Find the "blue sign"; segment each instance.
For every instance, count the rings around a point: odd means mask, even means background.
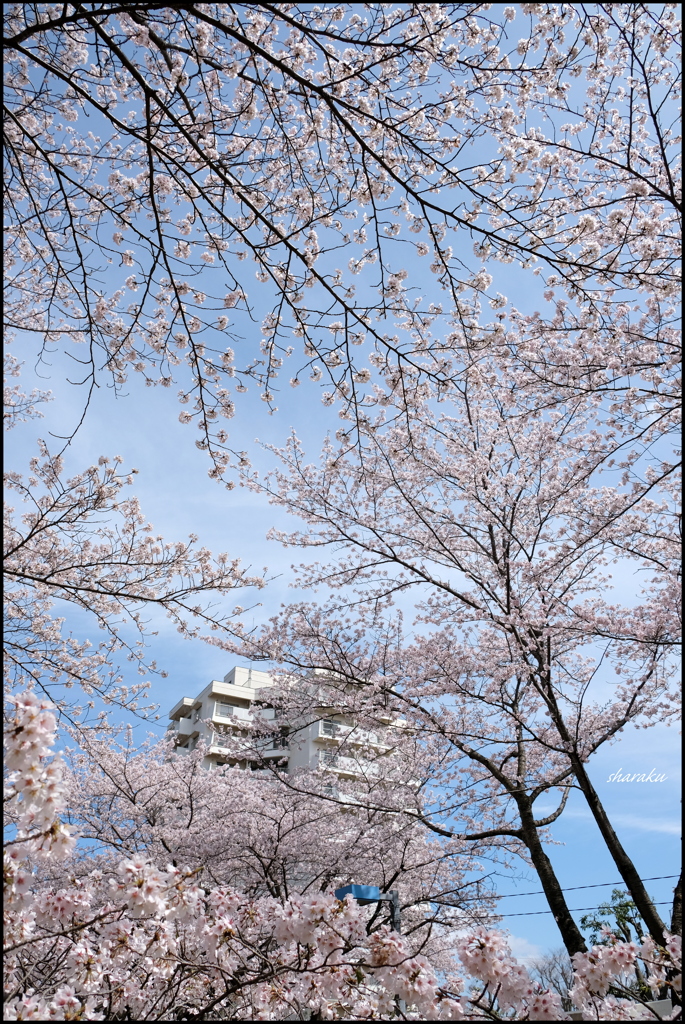
[[[347,886],[337,889],[334,894],[338,899],[343,900],[347,894],[351,894],[360,905],[366,905],[370,903],[377,902],[380,896],[380,888],[376,886],[354,885],[347,885]]]

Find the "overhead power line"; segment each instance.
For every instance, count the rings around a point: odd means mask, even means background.
[[[624,885],[623,879],[615,882],[599,883],[588,885],[572,887],[562,887],[562,891],[566,892],[612,885]],[[497,899],[535,895],[545,895],[543,890],[528,892],[504,894],[491,897]],[[641,879],[643,881],[660,880],[676,878],[680,876],[674,874],[667,876],[654,876],[650,878]],[[465,900],[482,899],[484,896],[470,896],[462,898]]]
[[[502,917],[523,916],[534,916],[554,913],[550,910],[545,911],[531,912],[497,915]],[[575,908],[570,910],[571,913],[595,910],[601,909],[598,907],[591,907],[589,908]],[[654,906],[665,905],[670,905],[672,901],[661,901],[653,904]]]

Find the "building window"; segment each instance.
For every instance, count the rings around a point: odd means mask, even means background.
[[[339,760],[337,753],[330,751],[319,751],[319,762],[322,766],[331,767],[338,766]]]
[[[215,702],[215,715],[221,717],[236,717],[236,708],[234,705],[224,702]]]
[[[325,720],[320,723],[321,729],[321,734],[328,737],[334,737],[337,732],[337,723],[329,720]]]

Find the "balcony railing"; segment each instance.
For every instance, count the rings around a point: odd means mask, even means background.
[[[387,745],[377,733],[362,729],[349,725],[322,719],[318,724],[316,739],[333,739],[348,746],[367,746],[382,747]]]
[[[290,745],[289,736],[281,733],[276,733],[266,739],[265,744],[269,749],[288,749]]]
[[[377,775],[379,768],[377,764],[364,758],[360,759],[328,750],[319,750],[317,756],[316,763],[318,767],[330,770],[341,776],[362,776]]]
[[[243,708],[217,702],[215,706],[213,717],[215,719],[219,718],[239,720],[247,722],[252,720],[252,716],[247,708]]]
[[[189,717],[185,717],[175,721],[171,721],[167,729],[167,733],[170,738],[174,733],[178,741],[184,740],[188,739],[191,735],[198,735],[198,725]]]

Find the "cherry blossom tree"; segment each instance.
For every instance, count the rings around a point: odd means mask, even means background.
[[[293,386],[308,376],[329,383],[351,417],[359,417],[371,359],[411,391],[417,378],[447,385],[493,346],[508,344],[523,367],[565,403],[577,395],[608,395],[635,428],[673,408],[677,339],[674,332],[679,200],[673,98],[679,75],[677,4],[502,5],[460,4],[344,5],[192,4],[7,4],[5,18],[8,185],[8,323],[27,351],[47,352],[61,343],[80,361],[87,397],[105,372],[121,388],[131,368],[164,387],[179,379],[182,422],[196,422],[215,475],[222,475],[232,455],[217,419],[234,415],[236,393],[253,383],[273,408],[279,372],[290,359]],[[495,271],[546,284],[554,312],[522,321],[499,291],[486,302]],[[408,270],[417,257],[429,263],[436,295]],[[259,347],[244,344],[255,318],[262,328]],[[245,271],[248,258],[265,288],[255,290]]]
[[[558,994],[541,989],[513,959],[502,937],[481,927],[456,943],[463,971],[479,982],[476,992],[467,992],[456,975],[441,985],[427,960],[413,954],[406,939],[384,927],[368,935],[363,912],[348,896],[343,902],[328,896],[294,897],[284,903],[267,896],[256,900],[226,886],[202,887],[193,871],[169,865],[162,870],[140,854],[120,861],[115,871],[93,870],[61,879],[60,888],[46,883],[45,875],[57,876],[74,840],[58,817],[67,803],[60,757],[49,758],[57,724],[49,702],[28,692],[13,699],[14,711],[5,729],[6,765],[10,772],[8,801],[15,806],[17,831],[5,854],[6,982],[5,1019],[280,1019],[306,1010],[326,1019],[385,1019],[399,1013],[407,1019],[565,1019]],[[679,938],[666,935],[664,946],[616,942],[574,957],[575,979],[572,996],[588,1019],[634,1019],[634,1006],[606,992],[640,956],[646,967],[653,990],[664,981],[667,970],[679,968]]]
[[[279,537],[293,547],[333,548],[339,557],[300,568],[300,586],[341,591],[325,608],[302,604],[287,609],[261,635],[249,636],[240,649],[307,673],[311,668],[328,675],[328,703],[339,712],[377,721],[389,708],[427,738],[420,776],[443,781],[433,808],[436,832],[481,840],[483,830],[439,825],[449,815],[461,819],[460,793],[481,784],[487,827],[523,842],[538,872],[570,955],[585,948],[536,833],[562,813],[569,786],[579,787],[653,940],[659,941],[665,927],[610,822],[585,767],[592,754],[630,723],[648,725],[672,719],[678,707],[674,656],[680,637],[678,602],[680,562],[675,464],[663,438],[626,450],[627,426],[608,426],[602,408],[581,398],[567,409],[541,410],[540,394],[520,372],[516,361],[492,356],[450,392],[424,384],[409,406],[403,393],[376,395],[380,411],[359,428],[356,443],[345,428],[326,444],[319,465],[308,464],[296,437],[278,453],[284,468],[263,480],[249,473],[246,481],[304,520],[305,530]],[[636,603],[630,605],[606,594],[613,568],[648,571]],[[400,620],[392,620],[391,602],[413,591],[418,615],[411,641]],[[560,792],[557,809],[541,818],[533,813],[533,802],[552,790]],[[308,691],[298,683],[284,699],[287,716]],[[498,799],[505,819],[492,826]],[[408,761],[419,757],[413,737]]]

